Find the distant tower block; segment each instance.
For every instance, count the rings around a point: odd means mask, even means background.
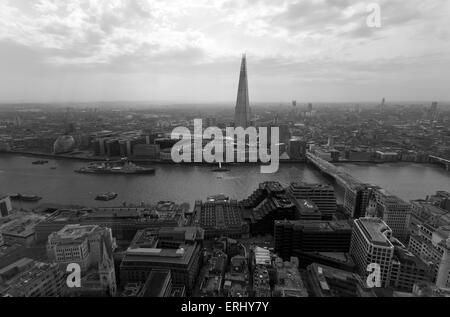
[[[432,104],[430,108],[430,116],[432,120],[436,121],[438,118],[438,102],[432,102]]]
[[[297,101],[295,100],[293,101],[292,102],[292,106],[295,108],[297,105]]]
[[[326,144],[330,147],[333,147],[334,145],[334,136],[329,136],[328,139],[328,144]]]
[[[237,99],[235,111],[235,127],[241,127],[246,128],[250,125],[251,117],[251,111],[249,102],[248,83],[247,73],[246,58],[245,53],[242,58],[240,73],[239,83],[238,90]]]
[[[380,105],[380,112],[383,111],[385,104],[385,99],[384,96]]]

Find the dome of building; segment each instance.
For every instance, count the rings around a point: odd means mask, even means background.
[[[58,137],[54,144],[53,149],[54,147],[54,153],[57,154],[65,153],[73,151],[75,147],[75,141],[73,137],[69,135],[63,135],[59,137]]]

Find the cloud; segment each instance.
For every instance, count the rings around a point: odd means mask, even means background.
[[[100,64],[111,63],[117,58],[131,55],[142,56],[144,51],[149,57],[158,56],[164,53],[170,54],[185,50],[188,54],[194,48],[200,48],[206,40],[200,32],[190,29],[178,30],[173,21],[183,14],[174,4],[167,5],[161,1],[149,2],[145,1],[89,0],[73,1],[40,0],[33,5],[29,5],[29,14],[25,14],[14,5],[14,1],[3,3],[0,8],[1,12],[0,39],[14,41],[20,44],[38,49],[54,49],[53,55],[48,57],[48,62],[58,65],[71,64]]]
[[[241,52],[247,52],[254,81],[268,81],[274,77],[317,84],[333,82],[376,82],[386,74],[397,80],[408,79],[408,74],[427,71],[427,82],[440,81],[441,77],[436,65],[447,66],[450,47],[447,19],[450,13],[450,1],[444,0],[372,0],[169,0],[34,0],[2,0],[0,4],[0,50],[2,71],[0,80],[5,82],[10,78],[39,77],[57,79],[61,74],[78,79],[96,75],[104,80],[108,75],[126,77],[131,81],[141,76],[149,76],[161,83],[183,82],[187,89],[198,81],[205,84],[210,92],[222,93],[222,88],[213,87],[214,82],[225,80],[224,86],[233,86]],[[371,2],[379,3],[381,8],[382,28],[370,28],[366,26],[367,6]],[[286,82],[287,89],[296,90],[292,83]],[[116,88],[111,82],[111,91]]]

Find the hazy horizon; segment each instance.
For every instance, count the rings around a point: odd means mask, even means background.
[[[445,102],[450,100],[450,32],[448,28],[450,1],[442,0],[419,1],[382,0],[376,1],[322,0],[214,0],[174,0],[169,2],[160,0],[66,0],[4,0],[0,4],[0,103],[70,103],[145,102],[178,104],[207,103],[234,103],[236,99],[241,53],[247,53],[250,102],[254,104],[263,102],[274,103],[297,101],[301,103],[377,103],[384,97],[392,103],[408,100],[417,103]],[[380,4],[382,27],[373,29],[366,25],[367,5],[372,2]]]
[[[61,107],[84,108],[99,108],[114,107],[111,109],[148,110],[160,110],[160,108],[169,109],[193,108],[216,109],[224,106],[227,108],[221,108],[221,110],[235,111],[235,101],[207,102],[181,102],[159,101],[142,101],[120,100],[118,101],[94,101],[72,102],[0,102],[0,110],[7,108],[36,107]],[[308,104],[312,103],[316,110],[325,107],[352,107],[356,105],[363,107],[361,108],[378,106],[381,101],[337,102],[325,102],[321,101],[301,102],[297,101],[297,109],[306,109]],[[292,101],[265,101],[263,102],[251,102],[251,107],[255,109],[270,107],[274,110],[273,107],[292,108]],[[427,109],[433,101],[386,101],[385,107],[394,106],[422,106]],[[437,101],[440,109],[450,109],[450,101]]]

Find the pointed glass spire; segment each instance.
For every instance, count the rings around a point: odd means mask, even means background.
[[[241,127],[246,128],[250,125],[251,113],[249,102],[248,86],[247,71],[246,60],[246,56],[247,55],[243,54],[241,65],[240,73],[238,90],[236,106],[235,111],[235,127]]]

